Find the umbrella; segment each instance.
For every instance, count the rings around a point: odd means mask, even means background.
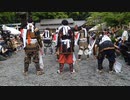
[[[20,31],[14,28],[6,26],[7,25],[3,25],[2,28],[4,30],[8,30],[12,33],[9,34],[16,35],[20,35],[22,33]]]

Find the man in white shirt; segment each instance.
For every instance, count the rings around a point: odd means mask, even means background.
[[[128,33],[126,25],[124,28],[124,31],[123,31],[121,39],[122,39],[122,43],[126,43],[124,42],[128,41]]]
[[[127,51],[128,51],[127,42],[128,44],[128,38],[129,34],[128,36],[127,25],[126,27],[125,25],[124,30],[122,34],[121,41],[122,39],[120,49],[122,55],[123,55],[125,62],[129,63],[128,60],[129,59]]]

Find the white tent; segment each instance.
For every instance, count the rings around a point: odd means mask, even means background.
[[[106,27],[106,23],[104,22],[105,23],[98,24],[90,29],[89,28],[89,32],[94,31],[98,31],[100,29],[98,28],[105,29]]]
[[[93,27],[90,29],[89,28],[89,32],[93,31],[97,31],[100,26],[100,24],[97,24],[97,25]]]
[[[20,35],[22,33],[20,31],[14,28],[6,26],[7,25],[3,25],[2,28],[3,30],[7,30],[11,31],[11,34],[14,35]]]

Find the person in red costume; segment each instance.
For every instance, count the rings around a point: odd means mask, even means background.
[[[61,73],[63,72],[64,65],[66,62],[69,66],[71,74],[72,73],[76,72],[75,71],[73,67],[73,61],[74,63],[73,59],[74,45],[74,34],[72,30],[68,24],[68,21],[66,20],[62,20],[62,24],[58,29],[58,34],[57,49],[57,53],[59,56],[58,63],[59,61],[59,70],[56,72]]]

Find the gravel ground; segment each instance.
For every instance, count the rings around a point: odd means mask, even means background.
[[[68,65],[66,64],[64,68],[64,72],[61,75],[57,74],[58,64],[56,61],[56,56],[54,55],[46,54],[48,55],[43,55],[44,63],[44,72],[46,73],[40,76],[37,76],[35,71],[36,71],[33,63],[31,63],[29,68],[29,72],[28,76],[23,76],[22,70],[23,72],[23,67],[24,51],[22,50],[20,51],[18,51],[18,53],[13,55],[12,57],[5,61],[1,61],[0,64],[0,86],[129,86],[130,84],[130,75],[129,70],[130,72],[130,66],[126,65],[122,57],[118,57],[117,60],[121,63],[123,64],[122,71],[121,73],[117,73],[115,72],[111,74],[108,73],[108,61],[105,59],[103,63],[104,68],[104,72],[101,74],[100,74],[96,71],[97,67],[97,62],[91,55],[89,59],[88,58],[87,60],[85,56],[82,56],[82,61],[76,63],[74,67],[75,67],[76,73],[72,74],[70,74]],[[75,54],[77,54],[77,47],[75,47]]]

